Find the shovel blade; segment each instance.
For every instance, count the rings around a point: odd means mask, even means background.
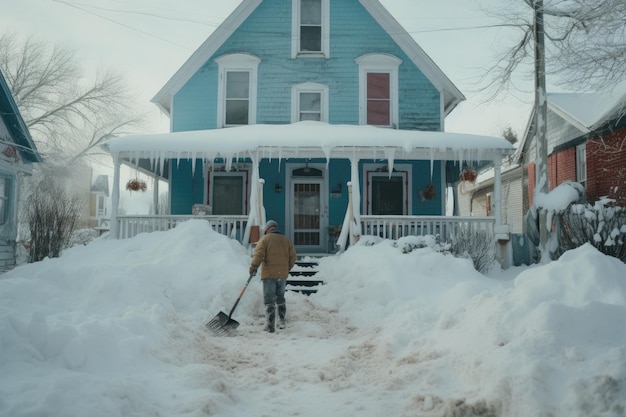
[[[223,312],[219,312],[214,318],[204,325],[212,332],[217,335],[227,335],[234,330],[239,326],[239,322],[231,318]]]

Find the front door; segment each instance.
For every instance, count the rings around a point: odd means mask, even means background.
[[[290,199],[291,203],[289,208],[291,229],[290,236],[293,241],[297,251],[305,253],[321,252],[326,250],[326,219],[325,182],[323,176],[305,176],[303,177],[297,176],[297,170],[292,171],[296,176],[292,175],[290,189]],[[323,171],[319,173],[323,175]]]

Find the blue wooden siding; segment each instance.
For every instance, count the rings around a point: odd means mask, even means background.
[[[249,53],[262,59],[258,69],[257,94],[257,124],[282,124],[291,122],[291,86],[308,81],[329,86],[329,122],[335,124],[359,124],[359,71],[355,59],[367,53],[384,53],[394,55],[402,60],[399,70],[399,128],[437,131],[441,128],[440,99],[438,91],[361,5],[357,0],[330,1],[330,58],[291,58],[291,0],[264,0],[259,6],[174,97],[172,109],[173,131],[209,129],[217,127],[217,108],[218,66],[214,58],[230,53]],[[189,214],[193,203],[204,203],[204,182],[198,165],[193,180],[189,161],[178,165],[172,163],[171,208],[173,214]],[[342,224],[348,200],[346,185],[351,174],[348,160],[332,160],[329,165],[329,224]],[[261,167],[261,177],[266,179],[264,201],[268,218],[285,221],[285,167],[278,172],[277,161],[264,161]],[[420,201],[419,192],[430,180],[430,161],[413,162],[413,214],[441,214],[440,193],[434,200]],[[439,163],[435,165],[432,181],[438,190],[441,183]],[[339,182],[343,185],[341,195],[330,196],[330,192]],[[274,184],[281,178],[283,193],[274,193]]]
[[[394,55],[402,60],[399,70],[399,113],[401,129],[440,130],[440,106],[439,93],[435,88],[361,5],[356,0],[331,2],[331,42],[330,59],[314,58],[291,59],[291,3],[284,0],[265,0],[207,62],[205,66],[175,95],[173,110],[175,131],[216,127],[217,84],[218,66],[213,59],[226,54],[246,52],[262,58],[258,71],[257,96],[257,123],[289,123],[291,119],[291,86],[305,82],[315,82],[329,86],[329,123],[358,124],[359,115],[358,66],[354,61],[357,57],[370,53],[386,53]]]
[[[287,187],[285,178],[285,161],[279,161],[275,158],[270,161],[266,160],[261,162],[259,169],[259,174],[265,181],[264,191],[263,196],[267,219],[274,219],[278,221],[281,226],[281,230],[284,231],[284,220],[286,216],[285,211]],[[282,192],[278,193],[275,192],[275,186],[278,182],[282,188]]]
[[[171,214],[191,214],[193,203],[204,203],[204,189],[205,183],[202,170],[202,160],[198,159],[193,174],[191,160],[180,160],[177,164],[175,160],[171,165],[171,185],[170,189],[171,207]]]

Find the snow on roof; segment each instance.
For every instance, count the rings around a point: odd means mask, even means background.
[[[108,141],[105,146],[112,155],[127,158],[144,158],[155,159],[202,158],[206,159],[244,157],[255,155],[265,158],[347,158],[356,157],[370,159],[416,159],[472,161],[501,159],[505,155],[513,153],[515,148],[503,138],[465,134],[409,130],[399,130],[359,125],[333,125],[320,122],[305,121],[292,124],[276,125],[260,124],[218,129],[126,136],[114,138]]]
[[[572,121],[577,122],[589,131],[593,130],[600,125],[609,120],[613,117],[618,116],[620,111],[624,111],[626,102],[626,81],[619,84],[614,88],[608,91],[592,93],[552,93],[548,94],[548,102],[552,105],[553,109]]]

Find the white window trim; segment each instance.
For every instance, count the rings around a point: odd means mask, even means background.
[[[585,183],[587,180],[587,174],[586,170],[587,166],[586,149],[586,144],[576,145],[576,181],[580,183]],[[581,154],[584,156],[584,166],[580,159]]]
[[[257,92],[258,66],[262,59],[250,54],[237,53],[233,54],[224,55],[215,59],[219,68],[218,74],[217,115],[217,128],[228,127],[225,123],[225,101],[226,79],[226,73],[232,71],[248,71],[250,74],[250,86],[248,125],[256,124]]]
[[[322,25],[321,36],[322,52],[304,52],[300,51],[300,12],[301,0],[292,0],[292,48],[291,55],[292,59],[305,57],[318,58],[322,57],[328,59],[330,56],[330,0],[321,0],[322,14]]]
[[[299,84],[292,86],[291,115],[291,121],[294,123],[299,121],[300,107],[300,93],[310,92],[311,93],[321,93],[321,121],[328,123],[329,105],[329,89],[327,85],[309,82],[305,83]]]
[[[210,181],[211,187],[210,192],[206,203],[212,207],[214,206],[215,178],[216,177],[238,177],[242,178],[242,205],[241,209],[243,214],[248,214],[248,208],[246,203],[247,199],[248,189],[247,178],[248,180],[250,174],[246,169],[241,171],[228,172],[222,171],[210,171]],[[205,184],[205,193],[207,188]]]
[[[372,184],[369,180],[370,176],[389,176],[390,172],[375,172],[375,170],[387,164],[388,160],[383,163],[370,163],[364,164],[362,172],[362,177],[365,178],[365,182],[362,196],[366,196],[366,198],[362,198],[362,202],[365,213],[370,214],[372,213],[372,203],[371,199],[372,193]],[[402,175],[401,172],[406,172],[408,184],[403,192],[407,205],[403,208],[403,212],[406,208],[407,212],[402,215],[411,215],[413,212],[412,202],[413,196],[412,190],[413,186],[412,173],[412,165],[408,164],[394,164],[393,168],[398,172],[392,172],[391,175]]]
[[[390,113],[391,128],[398,128],[399,120],[399,91],[398,70],[402,60],[394,56],[387,54],[373,53],[360,56],[355,61],[359,67],[359,125],[367,125],[367,97],[366,93],[367,87],[367,74],[371,72],[386,73],[390,74]]]

